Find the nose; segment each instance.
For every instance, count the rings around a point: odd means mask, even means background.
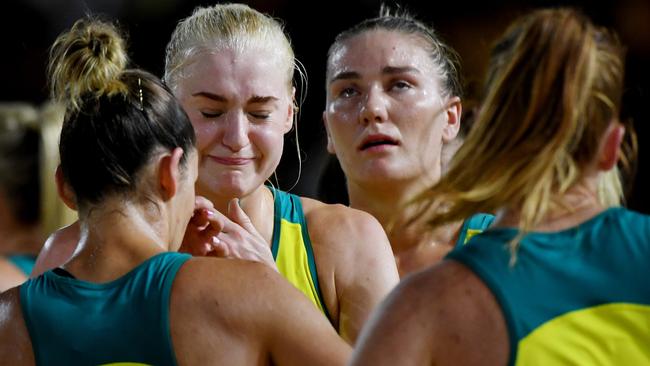
[[[235,152],[240,150],[249,144],[249,139],[248,135],[249,129],[248,121],[242,111],[232,111],[225,122],[225,129],[222,140],[222,144],[230,149],[230,150]]]
[[[379,123],[385,122],[387,119],[387,109],[385,97],[382,91],[375,87],[368,90],[361,108],[359,117],[362,124],[368,124],[372,122]]]

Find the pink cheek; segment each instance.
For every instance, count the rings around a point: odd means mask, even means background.
[[[197,139],[197,146],[200,152],[206,148],[214,142],[217,134],[219,130],[212,124],[206,123],[199,126],[197,124],[193,124],[195,132]]]

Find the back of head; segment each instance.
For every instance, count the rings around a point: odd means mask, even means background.
[[[425,43],[428,52],[435,66],[442,85],[442,95],[449,97],[454,96],[462,97],[462,87],[459,55],[442,40],[433,28],[421,22],[405,11],[393,11],[389,7],[382,5],[379,17],[367,19],[348,29],[338,34],[334,42],[328,50],[327,79],[331,78],[330,71],[333,56],[342,46],[346,40],[366,32],[376,30],[382,30],[401,33],[417,37]]]
[[[76,22],[70,30],[59,36],[52,47],[49,68],[51,92],[53,99],[63,102],[67,108],[59,145],[63,176],[74,192],[78,207],[82,210],[87,206],[99,203],[106,196],[114,194],[129,194],[137,191],[139,173],[155,154],[178,147],[184,149],[183,161],[194,146],[195,135],[187,116],[170,92],[156,77],[142,70],[126,69],[128,61],[124,40],[113,25],[96,20],[83,19]]]
[[[293,74],[297,66],[292,48],[280,22],[243,4],[217,4],[209,7],[198,7],[191,16],[179,22],[167,46],[166,52],[164,81],[174,90],[181,79],[185,77],[183,70],[193,57],[204,52],[216,52],[227,49],[238,51],[253,49],[266,49],[279,57],[287,76],[289,90],[292,86]]]
[[[584,16],[571,9],[549,9],[535,11],[515,22],[493,48],[488,75],[485,96],[474,127],[453,161],[449,172],[438,185],[427,193],[426,201],[443,203],[448,210],[432,220],[434,225],[467,217],[476,212],[492,212],[501,207],[516,207],[521,213],[520,227],[525,232],[541,220],[549,208],[555,205],[554,197],[559,197],[582,178],[585,166],[595,158],[605,131],[618,118],[623,88],[623,49],[616,37],[606,30],[596,27]]]

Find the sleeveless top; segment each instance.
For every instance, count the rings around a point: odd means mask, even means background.
[[[493,293],[499,304],[505,318],[510,340],[510,365],[633,365],[650,364],[650,217],[618,207],[609,209],[579,225],[559,232],[530,232],[521,241],[514,266],[510,264],[510,254],[507,243],[516,236],[518,230],[511,228],[493,228],[476,237],[467,245],[454,250],[447,258],[462,263],[475,273]]]
[[[331,320],[320,289],[315,259],[301,202],[300,197],[268,186],[274,196],[274,223],[271,250],[279,271],[286,279],[307,296],[326,317]]]
[[[49,271],[34,279],[28,281],[20,287],[20,301],[24,319],[30,336],[37,365],[109,365],[115,363],[155,365],[177,365],[171,338],[169,316],[169,304],[172,284],[179,269],[192,256],[174,252],[164,252],[151,257],[122,277],[108,283],[93,283],[75,279],[61,269]]]
[[[464,245],[474,236],[488,229],[494,220],[494,216],[490,214],[479,213],[470,217],[464,221],[461,227],[458,239],[456,243],[456,248]]]
[[[27,276],[30,275],[35,264],[36,256],[29,254],[16,254],[12,255],[9,255],[5,258]]]

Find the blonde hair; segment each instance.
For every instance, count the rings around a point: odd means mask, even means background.
[[[308,86],[307,74],[301,62],[296,59],[290,40],[280,21],[253,9],[243,4],[217,4],[209,7],[197,7],[192,15],[180,21],[174,31],[166,48],[165,67],[163,80],[173,92],[177,88],[179,81],[185,77],[184,70],[192,58],[201,53],[213,53],[228,49],[240,52],[251,49],[265,49],[280,57],[281,71],[286,73],[287,87],[290,94],[294,86],[298,91],[299,101],[293,101],[294,114],[293,120],[295,143],[299,163],[298,177],[292,188],[297,184],[301,174],[301,157],[297,124],[300,108],[305,99]],[[294,73],[298,74],[298,80],[294,83]]]
[[[51,94],[54,99],[63,103],[67,109],[62,129],[59,149],[63,176],[74,192],[77,206],[82,216],[90,205],[99,204],[107,195],[120,194],[127,198],[126,194],[137,193],[148,194],[147,186],[139,183],[140,172],[150,163],[153,154],[179,147],[188,152],[194,149],[195,135],[187,116],[178,102],[158,78],[143,70],[126,68],[128,61],[124,38],[115,26],[95,19],[86,18],[77,21],[71,29],[61,34],[52,45],[49,67]],[[187,161],[188,154],[182,154],[181,162]]]
[[[562,204],[553,198],[563,194],[581,178],[582,169],[597,153],[600,140],[611,122],[618,117],[623,87],[623,49],[616,37],[607,31],[596,27],[585,17],[571,9],[537,10],[514,23],[493,49],[488,76],[487,91],[474,128],[454,157],[449,171],[438,184],[421,196],[419,213],[433,213],[429,221],[434,226],[463,219],[477,212],[494,212],[501,207],[516,207],[521,213],[519,224],[520,234],[510,244],[514,255],[520,239],[546,216],[547,211]],[[611,187],[611,176],[600,180]]]
[[[40,107],[36,107],[26,103],[6,103],[0,104],[0,133],[16,132],[29,129],[39,133],[38,155],[37,159],[38,165],[38,177],[18,177],[18,179],[33,179],[37,181],[39,189],[38,212],[38,220],[42,233],[47,235],[63,226],[71,224],[77,217],[76,212],[68,208],[58,196],[54,180],[54,172],[59,162],[58,141],[63,121],[64,108],[59,104],[49,102]],[[3,174],[7,173],[3,167]],[[21,184],[30,184],[25,181]],[[10,168],[10,164],[5,168]]]
[[[75,23],[71,29],[57,38],[50,51],[50,61],[48,69],[51,96],[54,100],[65,103],[68,112],[74,113],[80,110],[85,98],[92,96],[95,100],[102,96],[112,97],[117,94],[128,95],[128,87],[119,77],[126,68],[128,61],[123,38],[116,28],[111,24],[92,19],[81,19]]]
[[[183,69],[191,58],[200,52],[212,52],[227,49],[242,51],[254,48],[265,48],[279,55],[287,76],[288,86],[292,87],[294,70],[301,70],[295,59],[294,53],[289,40],[280,22],[243,4],[217,4],[213,6],[196,8],[191,16],[180,21],[173,32],[166,49],[164,81],[174,90],[183,75]]]

